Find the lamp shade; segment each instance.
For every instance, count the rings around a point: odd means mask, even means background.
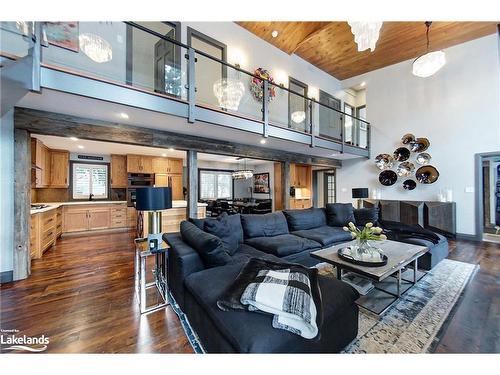
[[[154,211],[167,209],[172,208],[172,193],[170,187],[142,187],[136,189],[136,209],[139,211]]]
[[[368,198],[369,195],[368,188],[353,188],[352,191],[352,198],[358,198],[356,199],[364,198]]]

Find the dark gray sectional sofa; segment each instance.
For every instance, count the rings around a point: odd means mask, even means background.
[[[170,245],[168,269],[168,280],[170,292],[198,335],[205,350],[214,353],[330,353],[339,352],[356,337],[358,328],[358,308],[355,301],[360,295],[347,284],[330,277],[319,276],[322,299],[323,321],[319,336],[311,341],[286,331],[272,328],[272,316],[244,311],[220,311],[216,304],[217,300],[231,284],[250,257],[314,266],[318,261],[310,256],[311,251],[352,240],[350,234],[342,230],[342,226],[351,221],[356,221],[355,211],[351,204],[329,204],[325,209],[315,208],[304,210],[291,210],[263,215],[234,215],[225,218],[223,227],[212,218],[193,220],[181,223],[181,233],[164,234],[165,241]],[[430,247],[430,252],[422,258],[421,267],[430,268],[447,255],[447,240],[440,237],[440,243],[436,245],[421,239],[404,238],[406,242],[423,244]],[[358,218],[358,222],[368,219],[363,211]]]

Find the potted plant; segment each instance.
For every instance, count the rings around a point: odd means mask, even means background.
[[[348,226],[343,226],[343,230],[351,233],[352,238],[356,240],[356,245],[358,253],[362,254],[370,252],[372,250],[372,246],[369,243],[369,241],[382,241],[387,239],[386,235],[382,234],[383,230],[379,227],[374,227],[373,223],[369,222],[361,229],[357,228],[352,222],[348,222]]]

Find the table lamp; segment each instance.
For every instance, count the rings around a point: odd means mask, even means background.
[[[352,198],[357,199],[357,207],[358,209],[362,207],[362,199],[368,198],[369,196],[368,188],[352,188]]]
[[[155,250],[162,241],[162,215],[161,210],[169,209],[172,208],[172,193],[170,187],[142,187],[136,189],[136,201],[135,206],[138,211],[146,211],[148,218],[148,232],[147,237],[150,250]]]

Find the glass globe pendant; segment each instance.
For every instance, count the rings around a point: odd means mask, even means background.
[[[446,59],[444,51],[439,51],[429,52],[429,29],[432,23],[433,22],[427,21],[425,23],[427,30],[426,29],[427,47],[427,53],[417,58],[413,63],[412,71],[413,75],[423,78],[429,77],[433,75],[443,67],[446,63]]]

